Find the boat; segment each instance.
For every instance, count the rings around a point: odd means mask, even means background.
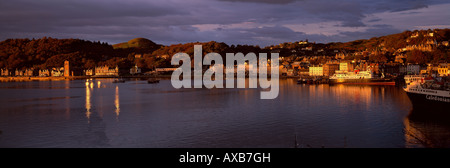
[[[383,73],[381,77],[375,77],[372,73],[371,71],[361,71],[357,70],[353,72],[338,72],[329,78],[329,83],[332,84],[348,84],[369,85],[395,85],[395,80],[391,78],[385,78]]]
[[[301,78],[297,80],[297,84],[306,84],[307,83],[307,79],[303,78]]]
[[[148,82],[150,84],[160,83],[159,82],[159,80],[157,79],[148,79],[147,83]]]
[[[116,79],[112,82],[115,83],[125,83],[125,80],[123,79]]]
[[[414,109],[421,109],[424,111],[446,111],[447,113],[450,108],[450,93],[449,80],[442,78],[425,77],[418,80],[410,80],[403,88],[407,94],[412,104]]]
[[[405,84],[411,83],[415,81],[419,81],[423,80],[429,76],[425,74],[420,74],[422,75],[405,75],[404,78]]]

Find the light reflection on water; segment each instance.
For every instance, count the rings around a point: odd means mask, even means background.
[[[145,81],[133,80],[122,83],[112,83],[113,79],[97,79],[93,80],[0,83],[0,104],[2,108],[0,114],[0,147],[284,147],[289,148],[294,147],[295,135],[301,147],[419,147],[424,146],[414,142],[408,132],[415,132],[411,125],[420,125],[416,120],[409,120],[408,114],[411,110],[411,105],[405,93],[399,88],[391,86],[298,85],[292,80],[280,80],[280,93],[278,98],[273,100],[260,100],[260,89],[173,89],[169,80],[163,80],[158,84],[149,84]],[[436,123],[432,130],[448,131],[448,127]],[[430,136],[449,140],[438,132]],[[419,126],[421,130],[429,130]]]

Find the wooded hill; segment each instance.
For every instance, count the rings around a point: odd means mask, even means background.
[[[181,44],[176,44],[168,46],[159,45],[147,39],[141,38],[133,39],[127,42],[113,45],[105,43],[88,41],[77,39],[58,39],[45,37],[41,39],[10,39],[0,42],[0,68],[16,69],[30,68],[34,67],[40,69],[56,67],[62,67],[64,60],[69,60],[72,66],[77,66],[83,68],[92,68],[99,65],[118,66],[122,68],[128,68],[137,64],[139,67],[151,69],[157,67],[170,67],[170,59],[175,53],[182,52],[189,54],[192,58],[195,44],[201,44],[204,54],[212,52],[216,52],[225,57],[225,53],[234,53],[241,52],[245,54],[249,52],[262,53],[276,52],[285,57],[293,56],[335,56],[336,52],[344,52],[350,56],[346,59],[369,59],[376,62],[383,62],[392,61],[395,55],[404,54],[408,57],[408,61],[413,63],[442,62],[450,62],[450,50],[448,44],[450,37],[450,29],[434,29],[436,30],[406,31],[402,33],[368,39],[342,43],[330,43],[326,44],[306,42],[300,43],[302,41],[284,43],[261,48],[259,46],[245,45],[230,45],[213,41],[200,43],[200,42]],[[398,52],[403,48],[410,46],[427,44],[431,42],[438,44],[430,51],[425,51],[415,50]],[[356,52],[365,52],[367,55],[361,57],[355,56]],[[312,50],[304,50],[306,47],[312,47]],[[443,45],[447,40],[447,46]],[[134,57],[139,54],[141,57]]]

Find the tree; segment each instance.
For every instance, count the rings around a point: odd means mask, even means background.
[[[374,54],[370,56],[369,55],[369,60],[373,62],[377,62],[382,63],[387,62],[388,59],[385,54],[379,53],[375,53],[377,54]]]
[[[428,60],[426,56],[422,51],[418,50],[413,50],[411,51],[406,54],[407,56],[407,62],[409,63],[424,64],[428,63]]]

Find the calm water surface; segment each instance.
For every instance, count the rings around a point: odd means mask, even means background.
[[[113,79],[97,79],[93,80],[22,82],[0,83],[0,147],[272,147],[293,148],[296,136],[299,147],[425,147],[439,147],[450,144],[449,134],[450,128],[446,123],[424,120],[420,117],[411,117],[412,106],[407,96],[401,88],[392,86],[298,85],[291,79],[281,80],[279,98],[272,100],[260,100],[260,89],[174,89],[168,80],[163,80],[158,84],[149,84],[145,81],[134,80],[118,84],[112,83]]]

